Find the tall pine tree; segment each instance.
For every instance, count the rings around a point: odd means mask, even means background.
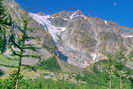
[[[10,15],[7,13],[7,9],[5,5],[4,6],[4,1],[2,0],[0,0],[0,51],[1,53],[5,52],[6,48],[7,40],[6,36],[7,32],[10,28],[12,24],[12,20]]]

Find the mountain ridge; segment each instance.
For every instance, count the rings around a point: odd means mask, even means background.
[[[127,39],[133,38],[133,32],[129,30],[132,30],[132,28],[128,28],[124,26],[119,25],[113,22],[103,20],[100,18],[91,17],[83,15],[81,12],[82,11],[69,12],[71,11],[61,11],[61,12],[50,15],[42,15],[30,13],[29,15],[40,24],[51,34],[58,48],[58,50],[62,52],[63,54],[64,55],[68,57],[68,61],[67,62],[73,65],[79,66],[82,67],[86,67],[90,65],[88,64],[94,63],[102,59],[97,59],[97,55],[101,55],[101,57],[106,58],[106,52],[104,54],[101,52],[105,51],[101,46],[105,45],[104,44],[109,46],[106,50],[111,51],[114,49],[120,50],[121,48],[125,50],[130,49],[127,47],[127,44],[124,44],[124,40]],[[108,45],[112,43],[107,40],[114,41],[113,43],[116,47],[116,45],[120,48],[112,48],[111,47],[111,45]],[[104,50],[96,54],[97,49],[98,50],[101,50],[98,48],[100,47]],[[104,36],[109,35],[109,38],[107,38],[108,40],[103,39],[107,37],[101,37],[102,35]],[[70,31],[69,30],[73,31],[74,28],[75,32],[70,35]],[[76,39],[77,41],[79,39],[78,44],[77,42],[73,43]],[[79,42],[83,42],[85,41],[89,43],[83,43],[83,44]],[[132,47],[131,46],[129,53],[133,53],[131,52]],[[84,47],[82,47],[83,45],[86,46],[86,50]],[[78,54],[79,58],[75,58]],[[79,35],[79,37],[76,37],[76,35]],[[103,41],[107,41],[107,43],[105,42],[101,42]],[[112,49],[108,50],[108,48],[111,48]],[[80,47],[80,49],[76,49],[79,47]],[[84,33],[87,32],[88,34]],[[75,36],[72,35],[76,34],[75,35]],[[79,46],[76,45],[80,44],[79,45]],[[91,58],[90,59],[90,60],[87,59]],[[115,42],[116,39],[116,44]],[[80,36],[80,40],[79,38]]]
[[[38,14],[44,16],[42,15],[46,15],[53,16],[58,15],[62,13],[72,13],[77,12],[83,15],[85,16],[83,17],[90,18],[88,17],[94,18],[98,18],[104,20],[106,22],[106,21],[112,23],[112,24],[116,24],[131,30],[133,30],[133,27],[129,27],[124,25],[122,25],[114,21],[110,20],[105,20],[103,18],[95,16],[88,15],[84,14],[81,10],[78,10],[72,11],[63,10],[61,11],[50,14],[46,14],[45,12],[38,12],[33,14]],[[30,13],[32,13],[31,11]]]
[[[119,50],[122,50],[127,56],[133,53],[133,33],[132,28],[129,28],[110,21],[106,21],[100,18],[94,17],[86,16],[80,11],[62,11],[54,14],[48,15],[43,13],[35,14],[26,11],[21,8],[20,7],[14,0],[11,1],[7,0],[8,5],[13,9],[10,9],[11,15],[17,22],[19,25],[19,21],[17,21],[17,17],[18,19],[20,14],[24,14],[31,18],[29,22],[29,26],[33,29],[34,29],[32,33],[29,34],[32,35],[40,39],[33,40],[31,41],[32,43],[50,48],[56,48],[55,52],[58,57],[68,63],[76,66],[84,68],[100,60],[106,59],[106,55],[109,53],[114,53]],[[44,53],[41,51],[43,56]],[[48,54],[50,53],[45,53]]]

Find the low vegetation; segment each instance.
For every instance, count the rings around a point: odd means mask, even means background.
[[[61,68],[57,61],[56,57],[54,56],[51,57],[46,60],[41,61],[38,65],[37,63],[37,67],[36,65],[37,69],[38,69],[45,70],[43,69],[47,70],[52,71],[57,71],[55,72],[60,71],[61,71]]]

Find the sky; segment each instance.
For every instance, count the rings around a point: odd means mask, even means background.
[[[21,7],[27,11],[34,13],[43,12],[47,14],[51,14],[59,12],[64,10],[68,11],[72,11],[81,10],[85,15],[90,16],[99,17],[105,20],[109,21],[113,21],[121,25],[127,26],[128,27],[132,27],[133,29],[133,0],[16,0],[21,6]]]

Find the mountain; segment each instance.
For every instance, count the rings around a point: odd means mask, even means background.
[[[19,14],[24,13],[28,16],[33,18],[30,19],[30,27],[34,29],[34,31],[29,34],[35,36],[33,37],[38,37],[38,39],[29,41],[34,44],[39,45],[43,47],[40,51],[39,54],[40,54],[45,58],[51,56],[52,54],[50,51],[43,46],[48,46],[48,48],[56,48],[55,52],[59,59],[62,59],[59,61],[65,61],[65,63],[76,66],[84,68],[100,60],[106,59],[106,55],[109,53],[114,53],[119,50],[122,50],[127,56],[133,54],[133,28],[129,28],[124,26],[122,26],[116,23],[115,22],[102,20],[101,18],[93,17],[84,15],[81,11],[72,11],[74,12],[66,11],[61,11],[61,12],[49,15],[42,13],[33,13],[27,12],[20,8],[20,6],[13,0],[6,0],[9,2],[7,2],[10,7],[11,16],[16,20],[21,15]],[[33,64],[37,63],[38,61],[37,62],[33,62]],[[31,59],[30,61],[27,63],[30,63]]]
[[[86,16],[80,11],[68,12],[70,11],[64,11],[50,15],[40,13],[36,14],[30,13],[28,14],[41,25],[45,30],[49,32],[54,40],[58,48],[59,54],[60,57],[68,63],[74,65],[79,66],[84,68],[100,60],[105,59],[107,54],[110,53],[114,53],[119,50],[123,50],[126,55],[133,53],[133,28],[128,28],[124,26],[119,25],[116,23],[109,21],[102,20],[101,18]]]
[[[100,18],[88,16],[84,15],[81,11],[63,11],[53,14],[49,15],[42,12],[36,13],[31,13],[24,10],[13,0],[5,0],[4,4],[6,9],[5,15],[11,16],[13,24],[7,28],[1,30],[5,30],[5,35],[6,40],[4,40],[5,44],[5,52],[0,54],[0,89],[12,89],[16,88],[27,89],[85,89],[120,89],[132,89],[133,81],[133,46],[133,28],[129,28],[110,21],[106,21]],[[24,20],[29,22],[28,26],[23,25]],[[2,17],[4,23],[6,19],[4,21]]]
[[[24,57],[22,60],[22,64],[27,65],[35,66],[38,65],[42,64],[45,60],[49,60],[49,59],[54,57],[55,53],[59,52],[58,51],[57,47],[54,40],[53,39],[50,33],[43,28],[44,27],[40,25],[36,20],[32,19],[28,12],[24,10],[13,0],[5,0],[5,3],[8,7],[8,12],[11,16],[13,20],[14,21],[19,25],[21,25],[22,19],[21,21],[21,16],[23,17],[24,15],[29,18],[29,26],[30,30],[31,30],[33,31],[28,31],[28,35],[36,38],[31,40],[31,39],[26,42],[29,43],[35,46],[41,48],[36,52],[29,50],[26,51],[26,54],[40,55],[42,57],[40,58],[30,58]],[[1,56],[0,54],[0,57],[6,59],[5,61],[1,60],[0,61],[0,69],[4,71],[7,71],[8,68],[1,66],[2,65],[8,64],[8,66],[16,66],[17,62],[15,61],[11,61],[10,58],[14,59],[14,57],[10,56],[11,54],[11,50],[7,48],[7,50],[4,54],[4,57],[3,55]],[[61,58],[56,57],[57,62],[58,64],[56,65],[60,65],[61,69],[64,71],[73,71],[74,68],[74,71],[77,71],[82,69],[79,67],[74,66],[69,64],[62,60],[59,59]],[[18,30],[16,28],[15,30],[15,34],[18,34]],[[11,33],[7,33],[7,39],[9,37],[8,35]],[[8,58],[10,59],[7,59]]]

